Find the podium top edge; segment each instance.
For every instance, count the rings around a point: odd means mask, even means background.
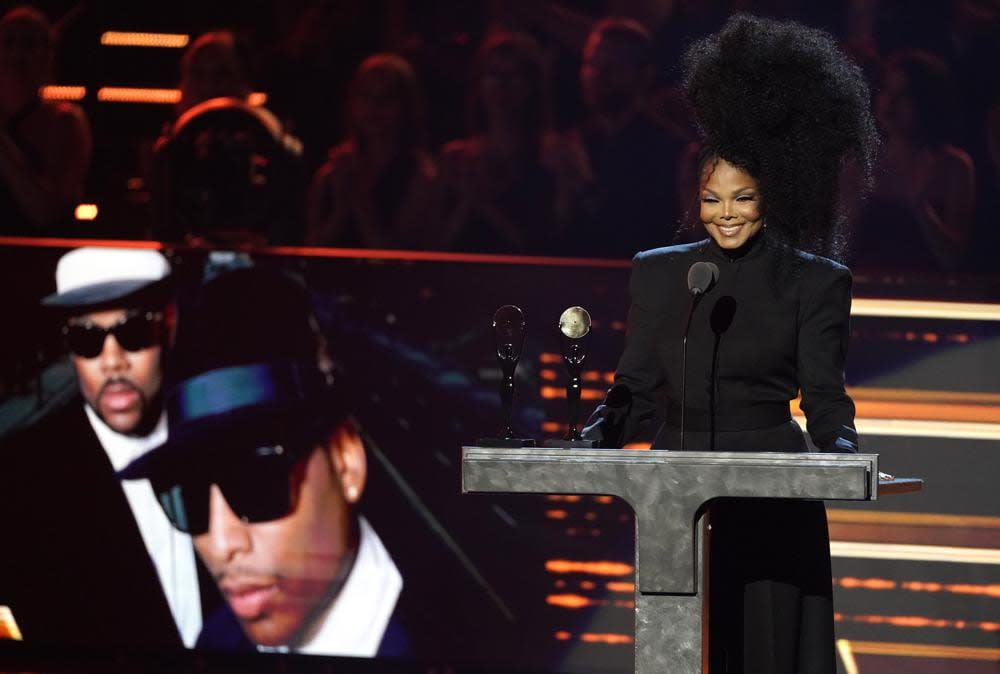
[[[702,452],[663,450],[655,450],[566,448],[491,448],[475,446],[462,446],[463,458],[546,459],[571,458],[581,460],[596,460],[600,461],[619,460],[644,462],[648,461],[657,462],[665,460],[681,461],[686,460],[800,461],[833,461],[845,463],[877,461],[879,455],[867,453],[789,452]]]

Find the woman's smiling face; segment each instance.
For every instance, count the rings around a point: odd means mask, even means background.
[[[759,232],[763,225],[760,193],[757,181],[749,173],[719,158],[707,163],[701,174],[700,207],[700,218],[708,233],[720,248],[728,250],[738,249]]]

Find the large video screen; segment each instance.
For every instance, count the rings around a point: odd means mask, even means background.
[[[583,305],[594,319],[582,384],[582,419],[604,398],[625,339],[629,262],[273,248],[253,253],[111,245],[119,253],[163,256],[170,282],[156,293],[67,306],[52,306],[76,281],[56,277],[69,243],[8,245],[1,250],[7,316],[1,412],[4,510],[0,572],[0,636],[32,646],[114,651],[180,651],[374,658],[520,671],[633,671],[635,567],[634,515],[625,503],[606,495],[479,495],[461,493],[461,448],[497,434],[504,422],[492,318],[497,307],[516,304],[526,317],[526,340],[516,373],[512,425],[518,436],[543,441],[566,433],[566,377],[557,322],[566,307]],[[892,649],[932,653],[947,647],[985,655],[996,647],[994,542],[996,497],[990,485],[998,387],[989,365],[998,356],[998,324],[982,301],[971,314],[948,314],[948,306],[889,299],[900,290],[863,277],[858,280],[847,376],[865,452],[880,453],[880,467],[897,475],[926,478],[926,491],[867,504],[829,503],[840,662],[879,663]],[[275,365],[282,353],[308,365],[286,372]],[[268,345],[285,345],[266,363],[252,355]],[[930,284],[906,291],[939,300]],[[308,387],[318,372],[322,397]]]

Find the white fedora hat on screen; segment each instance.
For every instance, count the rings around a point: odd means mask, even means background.
[[[72,309],[124,303],[164,287],[172,271],[169,262],[159,251],[146,249],[83,247],[69,252],[61,257],[56,267],[56,280],[57,292],[44,298],[41,303],[45,306],[58,309]]]

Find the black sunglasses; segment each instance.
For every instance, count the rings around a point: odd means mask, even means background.
[[[117,342],[128,351],[133,352],[148,348],[161,342],[163,333],[163,314],[159,312],[130,312],[114,325],[104,328],[89,322],[67,324],[62,328],[69,350],[76,355],[85,358],[95,358],[102,352],[107,336],[113,334]]]
[[[299,460],[308,454],[309,445],[302,445],[295,449],[288,449],[286,445],[274,444],[227,454],[224,463],[197,476],[171,477],[150,477],[152,487],[163,510],[175,528],[190,535],[199,535],[208,531],[210,486],[216,483],[234,513],[246,523],[266,522],[284,517],[295,509],[299,485],[294,483],[292,473]]]

